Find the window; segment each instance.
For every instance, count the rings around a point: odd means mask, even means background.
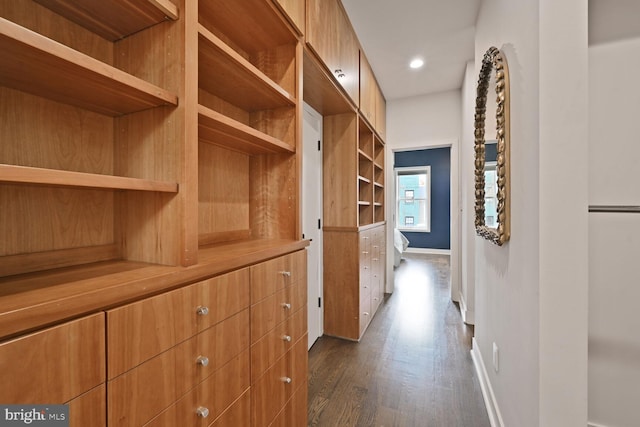
[[[396,215],[398,228],[402,231],[430,232],[430,202],[431,198],[430,189],[430,166],[423,166],[423,167],[395,168],[396,182]]]
[[[497,179],[496,162],[486,162],[484,171],[485,181],[485,226],[492,228],[497,228]]]

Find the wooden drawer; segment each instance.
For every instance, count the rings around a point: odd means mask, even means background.
[[[359,330],[361,336],[370,321],[373,314],[372,309],[371,293],[370,290],[367,292],[363,292],[360,297],[360,313]]]
[[[293,348],[282,357],[251,386],[251,412],[252,426],[257,427],[268,426],[280,411],[288,400],[292,397],[295,390],[302,384],[306,384],[308,359],[307,346],[307,334],[295,343]]]
[[[248,268],[219,276],[173,291],[150,298],[112,310],[107,313],[108,339],[108,378],[111,379],[219,322],[249,306],[249,273]]]
[[[307,426],[308,423],[307,410],[308,389],[306,384],[300,386],[289,401],[270,426],[271,427],[282,427]]]
[[[231,427],[250,426],[250,391],[247,390],[208,427]]]
[[[306,282],[303,281],[287,287],[264,299],[251,307],[251,341],[255,342],[280,323],[291,316],[294,312],[307,305],[307,291]]]
[[[251,302],[255,303],[273,294],[291,284],[306,278],[306,267],[307,259],[305,249],[255,265],[251,267]]]
[[[103,384],[95,388],[69,402],[69,427],[82,427],[86,426],[97,427],[106,427],[106,386]]]
[[[190,390],[213,374],[219,368],[249,347],[249,309],[245,310],[150,360],[109,382],[108,394],[109,426],[131,426],[144,424],[173,403]],[[249,370],[249,364],[244,368]]]
[[[283,355],[293,347],[296,342],[306,334],[307,330],[307,311],[305,306],[295,312],[292,316],[278,325],[263,337],[251,346],[251,370],[252,384],[271,366]]]
[[[236,424],[226,424],[226,420],[232,421],[238,420],[246,420],[248,416],[245,409],[247,402],[243,399],[237,400],[243,393],[248,394],[249,385],[249,351],[247,350],[234,358],[170,407],[148,423],[145,427],[175,427],[179,426],[198,427],[204,427],[212,424],[221,427],[249,426],[248,422],[240,422]],[[239,408],[234,408],[227,418],[216,419],[233,404],[238,404]]]
[[[4,386],[0,387],[0,401],[4,404],[17,404],[40,403],[63,404],[105,382],[105,335],[104,314],[100,313],[8,341],[0,344],[0,370]]]

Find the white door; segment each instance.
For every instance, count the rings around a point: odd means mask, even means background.
[[[302,189],[302,226],[304,238],[312,240],[308,249],[308,349],[323,333],[323,306],[321,298],[323,290],[322,283],[322,232],[321,228],[322,220],[322,153],[321,149],[322,133],[322,116],[305,103],[304,108],[303,136]]]

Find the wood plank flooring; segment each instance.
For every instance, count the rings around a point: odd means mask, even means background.
[[[343,427],[355,426],[368,427],[490,427],[488,417],[470,354],[473,329],[463,324],[457,305],[450,300],[448,286],[450,274],[449,256],[405,254],[405,258],[396,270],[396,291],[383,302],[360,342],[356,343],[329,337],[321,337],[309,351],[309,386],[308,417],[310,426]]]

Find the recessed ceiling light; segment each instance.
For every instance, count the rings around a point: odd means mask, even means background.
[[[419,58],[414,58],[410,63],[410,68],[415,69],[421,68],[424,64],[424,62],[423,60]]]

